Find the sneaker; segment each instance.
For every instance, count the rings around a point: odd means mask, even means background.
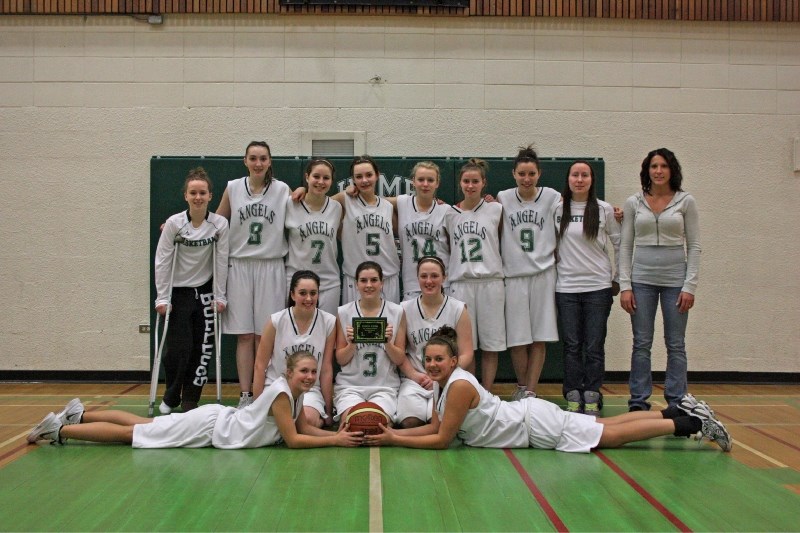
[[[599,392],[593,391],[584,391],[584,406],[583,413],[589,415],[596,417],[600,415],[600,411],[601,407],[600,405],[601,397]]]
[[[733,440],[728,431],[720,421],[710,417],[702,421],[702,428],[700,433],[700,437],[696,437],[697,441],[704,437],[716,443],[725,452],[731,452],[733,445]]]
[[[163,415],[165,415],[170,414],[173,408],[168,405],[162,400],[161,404],[159,406],[159,412]]]
[[[518,401],[526,397],[527,389],[525,386],[520,386],[518,385],[516,390],[513,394],[510,401]]]
[[[237,408],[240,409],[245,408],[253,402],[253,398],[252,393],[246,392],[242,392],[240,395],[239,403]]]
[[[706,402],[697,400],[692,394],[688,393],[682,397],[676,405],[683,412],[690,416],[694,415],[700,418],[715,418],[715,413],[708,405]]]
[[[79,398],[74,398],[67,404],[62,411],[56,414],[56,417],[61,421],[62,425],[68,425],[79,424],[85,409]]]
[[[537,396],[536,392],[528,390],[525,390],[525,392],[523,398],[523,399],[528,398],[537,398]]]
[[[570,390],[566,395],[567,404],[566,411],[570,412],[579,413],[583,412],[581,401],[580,390]]]
[[[36,426],[33,429],[27,437],[28,443],[35,443],[40,440],[44,440],[49,441],[54,444],[63,444],[63,442],[60,438],[59,433],[62,426],[62,422],[55,414],[51,412]]]

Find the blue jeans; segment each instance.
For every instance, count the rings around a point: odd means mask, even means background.
[[[556,303],[562,328],[562,338],[564,350],[564,372],[563,395],[572,390],[599,392],[603,382],[605,366],[605,354],[604,347],[607,331],[607,323],[613,300],[611,288],[582,293],[556,293]]]
[[[667,357],[667,363],[664,389],[664,396],[670,406],[676,404],[687,391],[687,359],[685,347],[685,333],[689,313],[679,313],[676,304],[682,287],[664,287],[645,284],[633,283],[632,287],[636,305],[636,311],[631,317],[633,336],[633,344],[629,385],[631,397],[628,403],[629,407],[638,407],[649,411],[650,405],[648,401],[652,393],[651,352],[653,341],[655,316],[660,298]]]

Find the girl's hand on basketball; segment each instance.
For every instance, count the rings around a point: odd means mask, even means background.
[[[636,307],[635,298],[632,290],[625,290],[620,293],[620,303],[623,309],[631,315],[635,313]]]
[[[348,430],[349,428],[348,424],[342,424],[337,432],[338,445],[346,447],[357,447],[364,443],[364,436],[362,432],[352,432]]]
[[[291,199],[295,202],[299,202],[303,200],[306,194],[306,190],[305,187],[300,187],[296,188],[291,194]]]
[[[395,434],[395,430],[389,428],[380,423],[379,424],[382,434],[364,435],[364,444],[368,446],[383,446],[392,444],[392,441]]]

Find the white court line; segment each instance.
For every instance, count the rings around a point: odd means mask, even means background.
[[[1,449],[9,445],[18,439],[26,437],[30,433],[30,429],[13,437],[1,443],[0,444],[0,449]],[[31,426],[31,430],[32,428],[34,426]]]
[[[737,440],[734,440],[734,447],[740,447],[756,455],[780,468],[789,468],[788,465],[782,463],[771,457],[766,455],[759,451],[744,444]]]
[[[376,447],[370,448],[369,489],[370,494],[369,499],[369,533],[383,533],[382,497],[382,488],[380,458],[380,449]]]

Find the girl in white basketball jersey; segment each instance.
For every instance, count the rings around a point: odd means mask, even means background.
[[[381,297],[383,273],[380,265],[372,261],[366,261],[359,265],[355,272],[360,299],[341,306],[338,311],[340,326],[337,338],[336,359],[342,370],[335,377],[334,400],[337,416],[344,420],[350,408],[359,403],[366,401],[374,402],[393,418],[396,412],[398,391],[400,384],[398,368],[406,364],[405,343],[406,337],[405,320],[401,306]],[[354,343],[353,318],[380,317],[386,319],[385,342]]]
[[[446,325],[453,327],[458,333],[459,365],[463,368],[471,367],[473,359],[472,330],[468,311],[464,303],[445,294],[443,286],[446,279],[444,262],[436,256],[424,256],[417,263],[418,284],[421,289],[421,295],[414,299],[402,302],[406,323],[407,352],[409,363],[400,368],[403,375],[398,396],[397,419],[401,427],[416,427],[430,421],[432,410],[432,396],[433,382],[425,373],[423,359],[423,348],[433,333]]]
[[[399,282],[400,262],[395,241],[397,221],[393,202],[376,194],[376,188],[380,173],[376,162],[369,155],[363,155],[353,159],[350,166],[350,172],[354,193],[350,195],[342,191],[331,197],[340,203],[344,211],[340,236],[343,256],[342,266],[343,282],[341,302],[346,303],[356,300],[359,296],[355,279],[355,271],[358,265],[365,261],[375,261],[384,268],[383,294],[388,301],[396,303],[400,303],[400,286]],[[304,187],[299,187],[292,196],[294,200],[302,199],[306,192]]]
[[[596,198],[593,168],[585,161],[576,161],[570,167],[562,194],[565,201],[556,207],[555,218],[559,237],[556,292],[556,301],[562,326],[564,350],[564,374],[563,393],[568,402],[567,410],[598,416],[602,403],[601,389],[605,367],[605,343],[608,319],[614,296],[619,292],[618,275],[620,227],[615,219],[613,206]],[[617,268],[613,268],[608,252],[613,248]]]
[[[485,201],[483,194],[487,181],[486,174],[488,166],[484,160],[471,159],[460,169],[459,184],[465,200],[451,207],[446,216],[446,225],[450,240],[451,252],[448,273],[451,283],[451,295],[464,302],[470,311],[473,345],[481,349],[481,380],[484,387],[491,390],[498,366],[498,352],[506,350],[506,329],[504,317],[505,293],[503,279],[503,267],[500,252],[500,234],[502,225],[503,207],[500,203]]]
[[[338,247],[337,236],[341,222],[342,208],[340,204],[327,196],[336,174],[332,163],[325,159],[312,159],[308,164],[304,173],[306,192],[302,201],[295,202],[288,198],[287,202],[285,226],[288,234],[288,254],[286,258],[286,273],[288,280],[298,270],[311,269],[319,275],[320,281],[318,306],[332,315],[336,314],[340,300],[340,272],[338,262]]]
[[[230,220],[230,253],[228,281],[229,308],[224,320],[224,332],[238,336],[236,354],[238,375],[241,391],[239,407],[246,406],[252,399],[251,390],[255,353],[260,340],[259,335],[271,314],[283,308],[286,283],[284,261],[288,248],[284,231],[286,208],[286,198],[291,192],[286,184],[273,178],[271,155],[267,142],[253,141],[247,147],[244,162],[250,175],[229,182],[216,213]]]
[[[531,145],[520,149],[514,161],[513,175],[518,187],[502,191],[497,195],[504,211],[502,250],[506,297],[505,307],[507,342],[519,387],[511,399],[517,400],[535,393],[544,363],[546,350],[545,342],[558,341],[555,300],[555,252],[556,243],[553,213],[561,198],[560,193],[551,188],[537,186],[541,173],[538,157]]]
[[[207,368],[214,351],[214,335],[213,306],[215,301],[218,311],[224,311],[226,306],[226,288],[228,245],[228,224],[224,218],[208,211],[212,187],[211,180],[201,167],[190,171],[182,188],[188,209],[170,217],[164,225],[155,253],[156,311],[163,316],[169,312],[170,321],[167,333],[164,363],[166,378],[166,389],[159,410],[164,415],[181,404],[183,412],[196,408],[208,376]],[[212,279],[214,268],[212,264],[213,249],[216,245],[216,279]],[[173,256],[177,253],[177,258],[173,264]]]
[[[152,418],[144,418],[126,411],[114,410],[86,411],[78,398],[74,399],[58,414],[50,413],[28,436],[28,442],[49,441],[54,444],[62,444],[69,438],[86,441],[131,443],[134,448],[196,448],[212,446],[223,449],[251,448],[274,445],[284,441],[289,448],[306,448],[336,446],[358,446],[364,441],[361,432],[349,432],[344,428],[336,433],[317,428],[309,424],[301,414],[302,396],[312,388],[316,380],[317,368],[316,358],[308,352],[296,352],[287,359],[287,371],[269,389],[250,405],[242,409],[216,404],[206,404],[190,412]]]
[[[293,276],[290,283],[289,307],[271,316],[264,328],[256,356],[253,389],[254,400],[258,398],[266,387],[271,386],[285,371],[287,357],[296,351],[308,351],[316,357],[320,371],[314,387],[303,396],[304,415],[309,423],[316,427],[321,427],[324,422],[331,425],[332,401],[333,359],[336,337],[336,317],[318,308],[319,278],[315,273],[308,270],[298,270]]]
[[[429,256],[438,257],[444,265],[449,263],[450,251],[445,218],[450,206],[437,200],[436,192],[440,184],[440,169],[435,163],[428,161],[420,161],[411,170],[411,179],[415,194],[403,195],[388,199],[393,200],[397,210],[398,222],[398,231],[402,260],[403,300],[414,300],[422,293],[417,276],[417,267],[419,259]],[[449,281],[445,285],[449,290]]]
[[[445,227],[445,217],[450,206],[436,199],[436,192],[440,184],[440,168],[432,161],[420,161],[413,167],[410,177],[415,193],[385,198],[394,206],[397,219],[397,231],[400,247],[402,263],[401,267],[403,286],[403,300],[412,300],[421,295],[416,273],[416,264],[422,256],[437,256],[447,265],[450,254],[448,237]],[[352,184],[344,191],[354,198],[359,193]]]
[[[430,340],[425,349],[426,371],[435,383],[434,392],[435,410],[430,424],[412,429],[384,429],[382,434],[364,436],[366,445],[392,445],[416,448],[446,449],[457,437],[468,446],[494,448],[538,448],[587,453],[593,449],[618,447],[630,442],[671,435],[687,437],[698,434],[715,442],[725,451],[732,449],[732,438],[707,405],[687,393],[679,403],[659,412],[639,411],[606,418],[597,418],[582,414],[563,411],[554,403],[528,396],[520,401],[506,402],[485,390],[472,375],[458,366],[458,352],[452,328],[445,328]]]

